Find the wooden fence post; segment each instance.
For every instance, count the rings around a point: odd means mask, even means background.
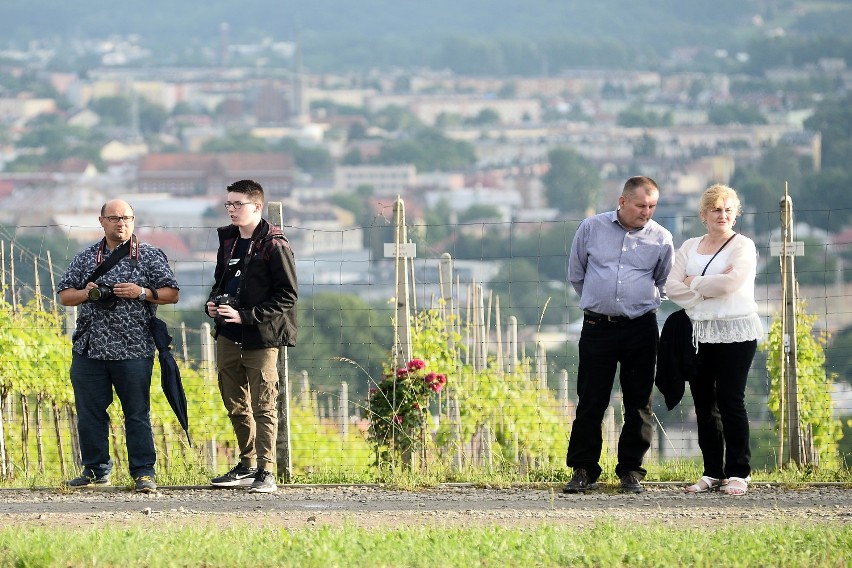
[[[4,424],[5,422],[5,397],[0,397],[0,474],[3,478],[7,477],[8,473],[6,453],[5,432]]]
[[[58,456],[61,474],[64,479],[67,475],[66,465],[65,461],[66,459],[61,426],[61,415],[60,408],[54,399],[52,406],[54,427],[57,443]]]
[[[408,259],[402,247],[408,243],[404,204],[402,199],[398,197],[394,204],[394,254],[396,280],[395,284],[396,318],[394,332],[394,339],[393,358],[394,368],[404,367],[412,357],[409,302],[410,289],[408,267]],[[392,404],[395,404],[395,391],[394,389]]]
[[[569,418],[569,397],[568,393],[569,387],[569,382],[568,371],[562,368],[559,372],[558,401],[561,414],[567,421]]]
[[[217,373],[215,361],[215,356],[214,339],[212,336],[212,329],[209,322],[202,322],[200,327],[201,365],[205,382],[209,383],[213,381]],[[209,470],[214,472],[218,471],[218,447],[215,435],[214,433],[211,437],[204,442],[204,446],[206,455],[206,464]]]
[[[507,339],[508,361],[508,372],[514,372],[517,366],[518,360],[518,341],[517,318],[514,316],[509,316],[507,326]]]
[[[66,408],[66,412],[70,426],[71,438],[71,443],[73,462],[76,468],[79,469],[82,467],[82,462],[78,430],[76,426],[76,413],[72,405],[68,405]]]
[[[338,410],[339,424],[339,432],[342,439],[344,440],[348,434],[348,429],[349,415],[348,411],[349,403],[349,398],[348,385],[345,381],[340,384],[340,401]]]
[[[450,421],[450,436],[452,451],[452,467],[456,470],[461,470],[463,466],[462,444],[463,444],[461,424],[459,406],[456,397],[452,396],[448,396],[448,413]]]
[[[43,475],[45,471],[45,462],[43,438],[43,425],[42,404],[43,400],[41,396],[36,396],[36,403],[35,422],[36,432],[37,460],[37,469],[38,473]]]
[[[604,430],[604,438],[607,444],[607,455],[611,456],[615,456],[617,451],[617,442],[618,436],[615,421],[615,409],[611,404],[606,410],[604,420],[602,426]]]
[[[300,403],[303,408],[309,408],[311,405],[311,395],[310,390],[309,375],[307,370],[301,370],[301,382]]]
[[[200,335],[202,366],[207,382],[212,381],[216,373],[215,364],[215,358],[214,341],[211,333],[212,329],[208,322],[203,322],[200,327]]]
[[[22,430],[21,434],[22,450],[22,458],[24,474],[28,476],[30,463],[29,456],[29,411],[27,399],[25,395],[20,395],[21,409],[21,420]]]
[[[218,449],[215,434],[215,432],[204,444],[206,456],[206,463],[209,470],[214,472],[218,471]]]
[[[495,296],[495,344],[496,348],[495,359],[495,365],[498,375],[502,377],[504,373],[504,356],[501,318],[499,296]]]
[[[537,389],[541,390],[547,390],[547,364],[546,351],[542,343],[539,341],[536,345],[536,360],[535,371],[538,383]]]
[[[452,332],[454,329],[454,324],[450,321],[455,312],[454,308],[453,281],[453,269],[452,258],[449,253],[442,253],[439,268],[440,290],[442,301],[440,305],[440,312],[445,324],[445,331],[448,337],[448,349],[451,354],[455,351],[455,344]]]
[[[280,348],[278,365],[279,373],[278,418],[278,428],[276,457],[278,473],[285,483],[291,483],[293,476],[291,446],[290,407],[289,376],[288,348],[285,346]]]
[[[65,307],[65,323],[66,335],[69,337],[74,336],[73,335],[76,330],[77,310],[77,305],[72,307]]]
[[[188,355],[187,334],[187,327],[185,322],[181,321],[180,327],[182,348],[182,352],[183,362],[187,363],[189,359]]]
[[[485,311],[484,286],[480,284],[475,286],[475,293],[476,301],[475,308],[476,312],[475,327],[477,332],[476,339],[476,348],[475,369],[479,371],[485,369],[487,365],[487,338],[485,320]]]

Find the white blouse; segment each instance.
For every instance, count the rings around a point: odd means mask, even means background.
[[[689,238],[677,251],[672,269],[666,284],[666,291],[669,298],[685,310],[693,324],[693,343],[733,343],[760,339],[763,335],[763,326],[757,311],[757,304],[754,299],[754,283],[756,274],[757,252],[754,241],[738,233],[709,265],[712,254],[701,254],[696,251],[703,237]],[[689,276],[694,277],[689,286],[682,281]],[[724,273],[729,265],[733,270]],[[701,275],[707,265],[705,276]]]

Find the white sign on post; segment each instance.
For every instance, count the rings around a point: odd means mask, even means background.
[[[404,243],[400,244],[390,243],[384,243],[384,257],[389,258],[416,258],[416,243]]]
[[[804,256],[804,241],[792,241],[787,244],[786,256]],[[770,256],[782,256],[784,249],[784,242],[770,242]]]

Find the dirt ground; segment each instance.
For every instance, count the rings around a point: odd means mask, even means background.
[[[123,487],[65,492],[55,489],[0,489],[0,525],[5,526],[128,526],[151,523],[180,525],[265,526],[292,529],[323,525],[338,526],[348,524],[368,528],[387,528],[405,526],[442,527],[485,526],[524,527],[547,524],[585,528],[607,518],[618,522],[658,522],[682,527],[717,528],[737,523],[852,523],[852,486],[825,484],[796,487],[753,483],[747,495],[735,497],[717,493],[693,495],[683,493],[682,484],[648,483],[642,495],[624,495],[611,486],[583,495],[562,495],[560,485],[542,485],[504,489],[474,487],[467,485],[443,485],[429,490],[403,491],[374,486],[343,485],[325,486],[284,485],[273,494],[251,494],[243,489],[216,489],[192,486],[162,487],[154,494],[136,494]]]

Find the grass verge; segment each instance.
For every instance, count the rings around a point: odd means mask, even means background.
[[[366,529],[353,526],[308,528],[291,531],[277,528],[190,526],[159,524],[126,528],[82,528],[11,527],[0,529],[0,566],[81,566],[251,566],[255,567],[400,566],[422,567],[485,566],[712,566],[844,566],[852,549],[852,526],[843,524],[734,526],[712,529],[674,528],[657,524],[630,527],[606,519],[587,528],[548,526],[523,529],[489,527],[469,528],[430,528]]]

